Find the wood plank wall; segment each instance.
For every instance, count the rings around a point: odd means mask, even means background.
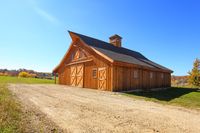
[[[170,73],[163,73],[163,78],[161,77],[162,73],[153,71],[139,69],[137,68],[124,67],[118,66],[114,66],[113,69],[113,91],[126,91],[136,89],[148,89],[153,88],[170,87],[171,85],[171,77]],[[138,78],[135,78],[134,75],[134,71],[138,71]],[[152,74],[149,73],[152,73],[153,77],[149,76]]]
[[[153,88],[170,87],[171,83],[171,77],[170,73],[163,73],[163,78],[161,77],[162,73],[160,72],[153,72],[152,70],[153,76],[151,79],[150,74],[151,72],[147,70],[137,69],[138,68],[122,67],[116,66],[112,68],[112,67],[108,65],[97,59],[94,60],[96,61],[88,62],[84,63],[84,88],[87,88],[98,89],[98,80],[97,78],[93,78],[92,74],[93,68],[107,67],[107,87],[106,91],[126,91],[134,89],[148,89]],[[70,85],[70,66],[66,66],[63,71],[64,72],[60,72],[59,77],[59,83],[65,85]],[[134,71],[138,71],[138,78],[134,78]],[[112,72],[113,70],[113,74],[112,76]]]
[[[85,88],[89,88],[98,89],[98,77],[96,78],[93,77],[92,72],[93,74],[93,69],[97,69],[98,71],[98,68],[106,67],[107,74],[106,78],[107,77],[106,83],[107,87],[105,90],[107,91],[111,91],[111,67],[100,60],[96,58],[95,57],[93,62],[91,62],[85,63],[85,67],[84,70],[85,68],[84,82],[84,86]]]
[[[83,79],[84,81],[83,85],[85,89],[86,88],[98,89],[98,78],[93,78],[92,73],[94,68],[98,68],[97,69],[102,67],[106,67],[107,71],[107,78],[106,82],[107,88],[104,90],[109,91],[113,90],[111,88],[112,84],[111,79],[111,67],[107,64],[102,61],[101,60],[94,57],[93,56],[93,61],[83,63],[84,65],[84,75]],[[68,66],[61,66],[64,68],[60,69],[59,74],[59,84],[68,85],[70,85],[70,65]]]

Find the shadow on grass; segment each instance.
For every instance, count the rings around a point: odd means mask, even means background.
[[[125,92],[125,94],[139,96],[150,98],[154,98],[158,100],[165,101],[170,101],[174,99],[190,93],[193,92],[199,92],[200,94],[200,90],[195,88],[196,89],[192,88],[182,88],[176,87],[172,87],[170,88],[165,90],[151,91],[133,92]]]

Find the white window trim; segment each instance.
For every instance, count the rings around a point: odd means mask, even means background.
[[[97,72],[98,69],[97,68],[93,68],[92,71],[92,76],[93,78],[97,78],[97,74],[98,70]],[[94,71],[96,71],[96,75],[94,75]]]

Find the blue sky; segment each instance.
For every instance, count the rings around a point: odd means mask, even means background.
[[[196,0],[126,0],[43,0],[2,0],[0,6],[0,68],[16,69],[23,68],[32,69],[38,71],[51,72],[54,67],[59,63],[69,46],[71,40],[67,32],[69,30],[94,37],[108,42],[108,37],[114,34],[118,34],[123,37],[123,46],[130,49],[135,50],[140,52],[150,59],[173,70],[175,75],[185,75],[192,68],[192,64],[195,58],[200,58],[200,1]]]

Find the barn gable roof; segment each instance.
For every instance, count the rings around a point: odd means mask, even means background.
[[[154,68],[160,69],[171,72],[173,71],[169,69],[150,60],[144,56],[140,53],[123,47],[117,47],[112,45],[112,44],[87,36],[77,33],[69,31],[69,33],[71,33],[77,36],[83,41],[90,47],[94,49],[112,59],[115,61],[118,61],[128,63],[135,64],[152,68]]]

